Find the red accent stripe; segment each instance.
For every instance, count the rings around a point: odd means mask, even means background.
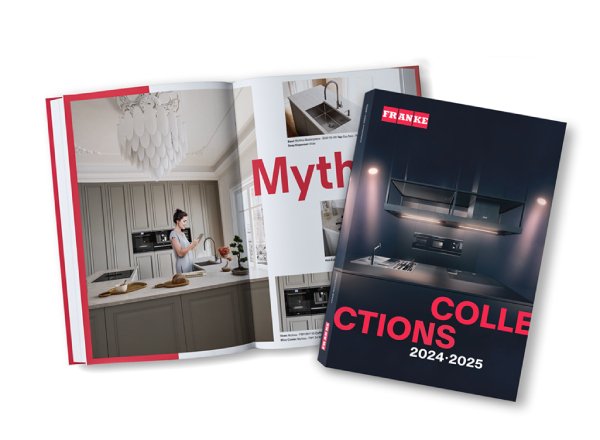
[[[131,362],[161,361],[162,360],[175,360],[179,359],[179,354],[175,353],[175,354],[152,355],[142,356],[129,356],[121,357],[99,358],[94,358],[88,359],[88,365],[99,364]]]
[[[72,339],[70,327],[70,317],[68,305],[68,301],[66,275],[64,253],[62,234],[57,174],[55,155],[54,133],[53,133],[51,109],[51,101],[60,98],[46,98],[46,105],[50,151],[55,209],[59,256],[64,308],[66,332],[68,352],[68,361],[70,365],[75,364],[73,357],[72,343]]]
[[[69,159],[74,216],[79,274],[84,332],[87,364],[91,364],[97,362],[93,357],[87,291],[84,250],[83,243],[83,234],[77,174],[71,103],[75,101],[105,98],[135,94],[149,93],[149,86],[132,88],[120,89],[74,95],[64,95],[65,121]],[[145,360],[161,360],[165,358],[161,357],[149,356],[142,359]],[[104,362],[115,362],[112,357]],[[176,354],[167,356],[172,356],[176,359],[179,355]],[[126,359],[136,360],[137,356]]]

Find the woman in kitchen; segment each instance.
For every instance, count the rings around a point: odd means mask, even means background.
[[[188,214],[178,208],[173,215],[173,220],[176,226],[171,232],[169,237],[176,257],[176,272],[179,273],[193,272],[193,265],[194,255],[192,251],[196,248],[199,243],[199,238],[194,240],[190,243],[183,231],[188,227]]]

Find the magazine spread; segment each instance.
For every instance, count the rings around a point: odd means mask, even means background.
[[[66,96],[47,100],[61,266],[70,363],[99,363],[200,357],[231,353],[251,348],[280,348],[318,344],[328,299],[330,276],[338,239],[363,97],[372,88],[415,94],[420,94],[418,67],[256,79],[236,82],[162,85]]]
[[[564,135],[567,124],[374,89],[364,97],[363,120],[356,148],[330,296],[318,359],[325,366],[516,401],[520,377]]]

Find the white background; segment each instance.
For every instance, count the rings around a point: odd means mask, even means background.
[[[489,7],[487,2],[390,2],[382,7],[367,1],[352,7],[346,2],[281,2],[258,11],[251,2],[208,7],[202,2],[138,2],[119,1],[88,2],[5,3],[0,27],[2,96],[0,149],[3,159],[1,178],[2,283],[0,404],[1,408],[0,438],[59,435],[63,438],[193,437],[335,438],[538,438],[556,433],[560,438],[590,438],[598,433],[598,316],[600,308],[598,240],[599,92],[598,15],[576,1],[553,3],[502,2]],[[63,94],[178,81],[229,80],[268,75],[338,71],[414,64],[422,66],[423,94],[435,98],[565,121],[568,125],[536,301],[533,326],[526,353],[518,404],[328,369],[316,362],[316,348],[251,352],[220,358],[124,365],[68,366],[52,195],[44,98]]]

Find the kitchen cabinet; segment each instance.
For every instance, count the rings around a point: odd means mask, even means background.
[[[312,329],[317,330],[322,330],[323,328],[324,319],[325,315],[323,314],[321,315],[313,315],[312,318]]]
[[[133,254],[131,234],[136,232],[166,229],[173,229],[172,216],[175,209],[182,209],[189,214],[192,233],[194,238],[201,233],[213,237],[218,246],[226,244],[223,237],[218,188],[217,182],[209,181],[182,181],[178,182],[89,183],[79,184],[79,190],[86,268],[87,275],[100,271],[112,270],[139,264],[145,266],[141,271],[151,277],[172,275],[165,255],[155,256],[152,264],[147,256],[139,257]]]
[[[108,353],[110,357],[157,354],[178,353],[186,350],[186,345],[180,296],[165,298],[120,305],[105,308],[106,320],[106,331],[108,344]]]
[[[189,211],[191,232],[193,238],[197,237],[200,233],[204,233],[205,237],[212,237],[215,241],[217,247],[222,245],[229,244],[229,241],[225,242],[222,230],[222,218],[221,220],[218,186],[217,182],[206,181],[204,182],[188,182],[187,187],[189,198]],[[227,237],[228,240],[233,237]]]
[[[308,274],[300,274],[296,275],[289,275],[283,277],[283,289],[308,287],[309,279]]]
[[[170,249],[168,250],[154,252],[154,256],[156,264],[153,266],[158,270],[154,273],[154,277],[168,278],[173,276],[176,272],[174,251]]]
[[[266,281],[254,282],[248,285],[243,283],[242,289],[248,289],[250,293],[251,304],[254,332],[254,340],[258,342],[274,341],[271,311],[271,305],[269,287],[269,283],[267,279]]]
[[[147,193],[147,187],[145,183],[133,183],[129,185],[129,194],[131,202],[132,232],[145,231],[152,229],[151,224],[151,215],[149,203],[149,197]]]
[[[104,309],[94,309],[89,311],[90,325],[92,345],[92,354],[94,358],[103,358],[108,356],[108,350],[105,317],[105,313]]]
[[[186,338],[188,351],[210,350],[246,344],[253,341],[251,305],[247,289],[243,289],[238,285],[217,288],[209,291],[186,294],[181,296]]]
[[[155,271],[158,272],[155,268],[156,263],[154,253],[150,252],[149,253],[135,254],[134,257],[134,262],[138,269],[138,274],[139,280],[143,280],[153,278],[155,277]]]
[[[329,286],[330,284],[330,272],[325,272],[321,273],[313,273],[309,274],[309,281],[310,287]]]
[[[173,226],[172,217],[177,208],[189,213],[189,208],[188,197],[187,184],[184,182],[169,182],[167,186],[169,206],[169,220]]]
[[[205,208],[207,229],[206,234],[214,239],[217,247],[221,245],[228,245],[229,241],[225,242],[223,235],[222,226],[221,212],[219,208],[220,205],[218,187],[218,182],[203,182],[204,190],[204,204]],[[231,237],[226,239],[229,240],[234,237]]]
[[[82,206],[82,217],[86,217],[87,232],[85,245],[87,245],[89,250],[89,260],[86,268],[89,274],[99,271],[113,269],[109,263],[109,258],[107,241],[110,239],[110,232],[105,222],[105,218],[104,211],[107,211],[106,203],[106,199],[103,193],[103,186],[99,184],[87,184],[80,188],[84,198],[85,202]]]
[[[149,184],[151,200],[152,226],[156,230],[173,228],[172,219],[172,212],[170,212],[170,204],[167,197],[167,186],[163,183],[154,183]]]
[[[310,330],[312,325],[312,318],[310,315],[295,317],[287,317],[287,331],[303,331]]]
[[[188,183],[189,205],[189,210],[185,212],[189,213],[189,218],[192,237],[196,238],[200,233],[204,233],[206,238],[207,230],[204,213],[205,207],[203,201],[203,186],[201,182],[196,182],[192,183]]]
[[[111,269],[115,269],[132,266],[132,245],[129,222],[129,204],[127,188],[125,184],[107,184],[106,191],[108,202],[108,215],[105,215],[110,230],[107,235],[110,237],[109,244],[109,254],[112,260],[109,265]]]

